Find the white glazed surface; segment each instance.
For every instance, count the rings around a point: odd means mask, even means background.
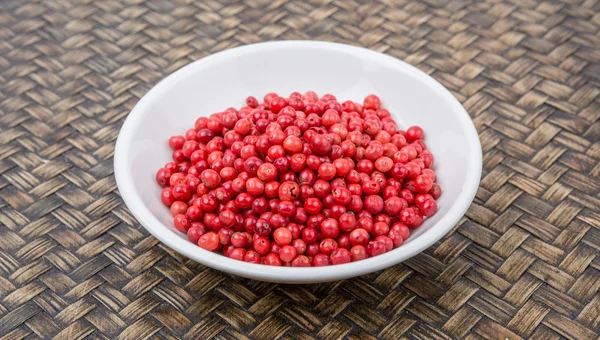
[[[344,279],[384,269],[416,255],[443,237],[461,219],[474,197],[481,177],[482,155],[478,135],[470,118],[462,106],[445,88],[423,72],[395,58],[362,48],[325,42],[287,41],[255,44],[236,48],[215,54],[189,64],[166,78],[149,91],[129,114],[120,132],[115,149],[115,175],[120,193],[127,206],[140,223],[153,235],[172,249],[207,266],[244,277],[271,282],[294,283],[313,283]],[[400,248],[376,257],[343,265],[308,268],[274,267],[237,261],[202,249],[188,241],[186,235],[177,231],[173,226],[170,211],[160,201],[160,188],[155,181],[155,172],[172,158],[167,142],[169,136],[181,134],[194,125],[196,118],[224,110],[229,107],[242,107],[247,96],[252,95],[260,99],[269,91],[287,95],[294,91],[303,92],[314,89],[320,95],[331,92],[341,101],[352,100],[360,102],[368,94],[377,94],[401,128],[419,124],[425,131],[425,141],[434,156],[437,181],[444,192],[438,201],[439,211],[416,229]]]

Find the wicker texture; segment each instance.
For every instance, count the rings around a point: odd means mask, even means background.
[[[255,0],[245,2],[130,0],[35,1],[1,0],[0,9],[0,336],[4,339],[96,339],[195,338],[246,339],[375,338],[596,339],[600,331],[600,88],[600,2],[596,0],[536,1],[401,0],[296,2]],[[115,141],[124,118],[143,94],[167,74],[211,53],[241,45],[275,39],[309,39],[335,41],[364,46],[406,60],[440,81],[463,103],[478,128],[484,152],[484,174],[475,202],[450,234],[423,253],[400,265],[355,279],[319,285],[285,286],[231,277],[183,258],[159,243],[138,224],[121,201],[113,176],[112,159]]]

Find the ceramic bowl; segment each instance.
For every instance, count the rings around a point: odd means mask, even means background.
[[[334,43],[305,41],[284,41],[249,45],[220,52],[189,64],[164,79],[147,93],[129,114],[120,132],[116,145],[114,161],[116,179],[121,196],[129,209],[142,226],[167,246],[185,256],[212,268],[244,277],[265,281],[289,283],[310,283],[339,280],[381,270],[399,263],[419,253],[443,237],[465,213],[474,197],[480,180],[482,165],[481,145],[473,123],[465,110],[449,91],[425,73],[398,59],[366,49]],[[167,141],[170,136],[183,133],[192,126],[199,116],[206,116],[232,106],[241,107],[249,94],[261,99],[268,91],[288,95],[295,90],[302,93],[311,89],[319,94],[332,93],[341,101],[349,99],[360,102],[368,94],[377,94],[402,129],[417,124],[425,130],[425,142],[434,156],[437,181],[444,192],[438,201],[439,211],[414,231],[401,247],[381,255],[361,261],[336,266],[301,268],[268,266],[237,261],[202,249],[190,242],[185,235],[174,228],[170,211],[160,201],[161,188],[155,181],[155,172],[172,158]]]

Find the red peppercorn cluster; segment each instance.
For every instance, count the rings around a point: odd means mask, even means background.
[[[195,126],[182,135],[169,138],[173,161],[157,171],[156,180],[162,186],[161,201],[171,209],[176,229],[187,233],[189,240],[210,251],[221,251],[225,256],[246,262],[300,267],[342,264],[382,254],[400,246],[410,235],[410,229],[420,226],[425,218],[437,212],[436,199],[442,194],[432,167],[434,159],[423,141],[423,130],[417,126],[409,127],[406,131],[400,130],[376,95],[368,95],[362,104],[350,101],[339,103],[331,93],[320,97],[312,91],[302,94],[294,92],[287,99],[270,92],[261,104],[254,96],[246,98],[246,105],[238,110],[232,108],[196,120]]]

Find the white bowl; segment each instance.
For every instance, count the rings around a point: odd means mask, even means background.
[[[309,283],[339,280],[372,272],[392,266],[419,253],[443,237],[464,214],[474,197],[480,180],[482,165],[482,153],[478,135],[468,114],[456,99],[440,84],[424,73],[410,65],[392,57],[362,48],[333,43],[305,41],[282,41],[256,44],[235,48],[212,55],[187,65],[166,78],[149,91],[129,114],[120,132],[115,149],[115,175],[121,196],[132,213],[149,232],[172,249],[207,266],[244,277],[272,282]],[[438,181],[443,193],[438,201],[439,211],[416,229],[401,247],[379,256],[348,264],[308,268],[274,267],[243,262],[201,249],[174,228],[170,211],[160,202],[161,189],[155,181],[155,172],[172,158],[167,142],[170,136],[183,133],[194,124],[197,117],[221,111],[231,106],[242,107],[247,96],[252,95],[258,98],[269,92],[287,95],[294,91],[302,92],[313,90],[319,94],[332,93],[340,100],[361,101],[368,94],[377,94],[402,129],[415,124],[423,127],[426,137],[425,141],[434,156]]]

